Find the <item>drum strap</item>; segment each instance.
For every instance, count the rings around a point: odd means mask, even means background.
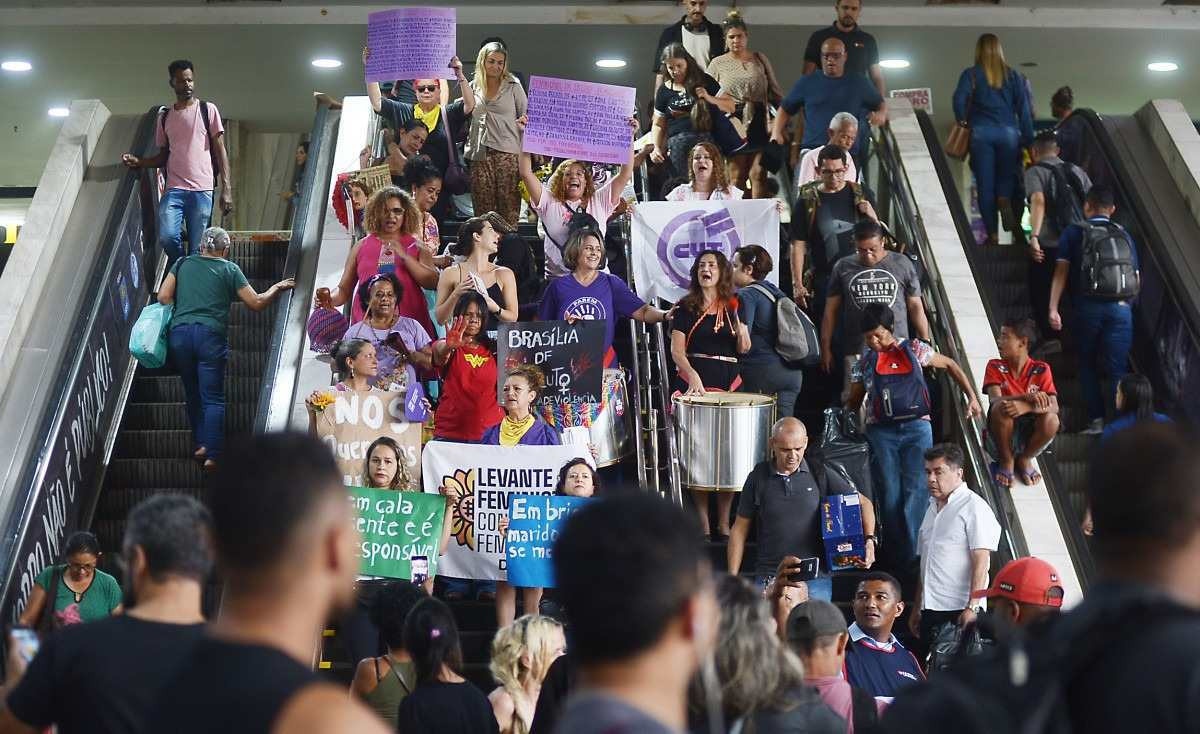
[[[738,359],[734,357],[696,353],[688,353],[688,358],[699,358],[715,360],[732,363],[739,363]]]

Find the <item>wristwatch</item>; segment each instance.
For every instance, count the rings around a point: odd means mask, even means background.
[[[879,541],[877,537],[873,534],[865,536],[865,541],[870,541],[874,542],[877,549],[879,546]]]

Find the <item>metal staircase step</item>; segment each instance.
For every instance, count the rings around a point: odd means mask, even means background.
[[[159,457],[153,460],[139,459],[118,459],[111,462],[108,470],[109,486],[120,488],[150,488],[163,487],[201,489],[204,485],[204,475],[197,463],[191,459]]]
[[[137,403],[128,405],[126,411],[127,421],[124,425],[125,429],[160,430],[190,430],[185,407],[182,403]],[[231,427],[252,427],[257,410],[257,400],[244,402],[226,403],[226,426],[228,434]]]

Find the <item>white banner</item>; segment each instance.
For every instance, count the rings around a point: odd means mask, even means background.
[[[660,298],[673,303],[686,294],[692,265],[697,257],[706,250],[718,250],[731,259],[735,250],[746,245],[761,245],[770,254],[775,266],[767,280],[779,284],[779,217],[775,199],[759,200],[663,202],[639,203],[634,211],[631,241],[635,290],[643,299]]]
[[[439,493],[446,486],[452,499],[444,521],[450,525],[450,539],[445,553],[440,560],[438,573],[445,576],[475,579],[506,579],[506,561],[499,529],[500,520],[506,517],[510,493],[553,494],[561,467],[574,457],[588,458],[587,447],[576,445],[524,446],[508,447],[433,441],[427,443],[422,453],[424,492]]]

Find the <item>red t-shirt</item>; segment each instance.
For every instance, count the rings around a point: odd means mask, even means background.
[[[479,442],[486,430],[502,421],[504,413],[497,400],[498,367],[495,356],[484,346],[475,345],[462,347],[451,352],[447,363],[442,369],[443,380],[442,397],[434,416],[434,435],[439,438]]]
[[[1050,367],[1046,362],[1030,358],[1026,362],[1024,369],[1020,374],[1015,374],[1003,359],[991,359],[987,364],[982,388],[986,392],[989,387],[994,385],[1000,387],[1002,397],[1009,397],[1032,393],[1041,392],[1051,395],[1057,394]]]

